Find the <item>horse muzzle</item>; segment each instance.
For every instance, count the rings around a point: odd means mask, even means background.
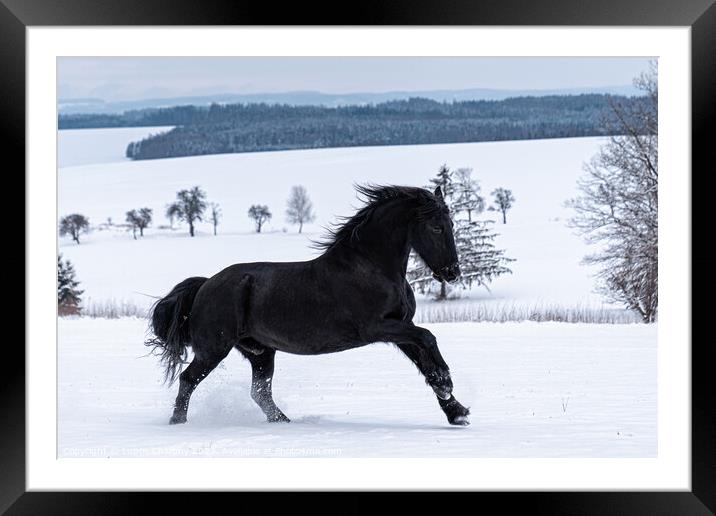
[[[458,279],[460,275],[460,270],[458,262],[452,264],[433,272],[433,277],[439,281],[445,281],[449,283],[453,283]]]

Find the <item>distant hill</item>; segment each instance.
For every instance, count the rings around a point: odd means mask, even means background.
[[[528,89],[522,90],[496,89],[435,90],[429,91],[395,91],[380,93],[356,93],[332,94],[313,91],[299,91],[276,93],[244,94],[221,94],[201,96],[191,96],[168,98],[158,98],[130,101],[110,102],[97,98],[58,99],[58,110],[60,114],[120,114],[126,111],[138,110],[150,108],[161,108],[185,105],[207,106],[213,103],[223,104],[246,103],[286,104],[298,106],[309,105],[318,105],[332,107],[383,103],[389,101],[407,99],[411,97],[420,97],[438,101],[493,100],[502,100],[513,97],[594,94],[607,94],[631,96],[641,94],[632,85],[592,88],[551,89],[547,90]]]
[[[126,155],[134,160],[213,154],[337,147],[450,143],[597,136],[608,134],[603,120],[611,113],[610,103],[632,104],[644,101],[644,97],[621,97],[591,94],[583,95],[508,98],[504,100],[439,102],[430,99],[416,98],[373,104],[335,107],[256,104],[242,104],[178,107],[130,112],[123,115],[65,115],[60,117],[60,127],[91,122],[122,122],[150,126],[177,126],[170,131],[154,135],[128,145]],[[636,106],[632,106],[626,112],[637,112]]]

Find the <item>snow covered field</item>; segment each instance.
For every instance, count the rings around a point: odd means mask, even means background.
[[[193,397],[187,425],[167,426],[176,389],[162,385],[157,357],[143,356],[146,320],[130,318],[116,320],[63,318],[59,322],[58,442],[61,456],[229,456],[652,457],[656,455],[656,324],[454,323],[429,324],[453,373],[456,397],[472,411],[470,428],[449,427],[432,394],[411,363],[390,345],[380,344],[332,355],[309,357],[277,355],[274,398],[293,423],[270,426],[249,397],[249,364],[233,353],[200,386]],[[309,259],[317,253],[308,246],[322,234],[321,227],[351,213],[358,202],[351,184],[368,182],[425,185],[444,162],[452,168],[472,167],[486,198],[495,187],[511,188],[517,200],[506,225],[496,224],[496,245],[517,261],[510,264],[514,274],[497,278],[489,288],[462,293],[463,299],[442,303],[418,296],[419,314],[450,307],[450,311],[518,306],[614,307],[594,292],[593,270],[579,262],[591,250],[564,225],[570,212],[562,203],[576,194],[576,180],[582,173],[582,164],[594,154],[603,140],[595,138],[464,144],[329,149],[207,156],[133,162],[122,157],[127,143],[161,128],[60,131],[58,216],[79,212],[89,217],[94,230],[79,245],[61,237],[58,250],[74,264],[85,303],[118,300],[147,308],[154,300],[142,294],[163,295],[186,276],[211,275],[235,262],[286,261]],[[186,227],[165,228],[164,209],[179,189],[200,185],[225,214],[215,238],[208,223],[199,224],[197,238],[189,238]],[[285,203],[292,185],[305,185],[319,218],[300,235],[284,221]],[[146,206],[154,210],[155,222],[138,241],[116,224],[124,222],[125,211]],[[267,204],[274,215],[265,233],[256,234],[245,212],[255,203]],[[110,216],[116,226],[98,229]],[[491,211],[482,217],[497,218]]]
[[[490,285],[491,293],[482,288],[460,295],[484,303],[535,305],[602,306],[605,299],[593,293],[592,269],[579,263],[590,250],[564,223],[570,212],[562,203],[576,194],[576,180],[582,173],[582,163],[595,153],[602,141],[599,137],[508,142],[387,147],[348,148],[218,155],[133,162],[120,157],[114,162],[59,168],[59,215],[77,212],[88,216],[93,227],[112,217],[115,224],[124,222],[125,211],[146,206],[154,210],[155,222],[144,238],[134,241],[126,230],[92,231],[78,246],[68,238],[60,239],[60,252],[74,263],[87,300],[127,300],[147,308],[153,300],[137,292],[161,296],[186,276],[211,275],[235,262],[304,260],[316,256],[309,244],[322,235],[322,227],[354,212],[353,207],[360,205],[351,184],[364,182],[425,185],[443,163],[451,167],[472,167],[486,198],[495,187],[511,188],[517,200],[506,225],[496,223],[496,247],[506,249],[506,255],[517,260],[510,265],[514,274],[499,277]],[[199,185],[207,192],[209,200],[219,202],[224,214],[217,238],[212,235],[209,223],[200,224],[198,237],[190,239],[185,228],[164,231],[156,226],[169,223],[163,216],[165,206],[174,199],[176,190]],[[302,236],[284,221],[285,203],[292,185],[301,184],[307,188],[318,216],[314,224],[307,225]],[[267,204],[274,215],[265,233],[255,234],[246,212],[253,203]],[[75,160],[85,152],[81,138],[63,138],[61,131],[60,163]],[[105,145],[123,149],[128,141],[125,128],[115,134],[121,146],[104,134]],[[494,212],[485,212],[482,218],[497,218]],[[154,128],[143,128],[145,133],[158,131]]]
[[[234,352],[196,389],[185,425],[167,425],[177,388],[161,385],[157,357],[147,356],[141,344],[147,322],[130,318],[116,320],[88,319],[60,319],[59,324],[59,454],[63,457],[181,456],[402,457],[655,457],[657,452],[656,401],[656,325],[592,325],[553,323],[468,323],[427,325],[440,342],[442,352],[452,371],[457,399],[471,408],[471,427],[453,427],[448,425],[432,393],[407,358],[391,345],[379,344],[322,357],[277,354],[273,393],[278,406],[293,420],[289,424],[270,424],[250,398],[250,366]]]
[[[58,131],[58,167],[66,167],[90,164],[129,161],[124,155],[129,142],[146,137],[151,134],[156,134],[170,130],[172,126],[166,127],[152,127],[148,128],[142,127],[91,129],[78,129]]]

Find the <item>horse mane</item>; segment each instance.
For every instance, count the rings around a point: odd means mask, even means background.
[[[364,197],[364,204],[354,215],[346,217],[338,217],[342,222],[326,228],[327,234],[322,240],[313,242],[312,247],[319,250],[328,250],[342,243],[349,243],[357,240],[359,230],[371,217],[377,209],[390,201],[397,199],[402,199],[414,202],[415,215],[418,219],[425,218],[447,210],[445,203],[428,190],[416,187],[391,185],[369,185],[353,185],[357,192]]]

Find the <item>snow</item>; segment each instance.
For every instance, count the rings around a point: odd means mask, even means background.
[[[582,173],[582,163],[594,154],[603,141],[600,137],[510,142],[328,149],[217,155],[144,161],[125,161],[59,168],[59,216],[75,212],[84,213],[95,227],[111,216],[115,224],[123,222],[127,210],[147,206],[154,210],[155,221],[142,240],[132,241],[131,233],[124,230],[93,231],[77,245],[67,238],[60,239],[60,251],[75,264],[86,298],[128,300],[147,307],[153,300],[138,293],[162,295],[187,276],[212,275],[231,263],[262,260],[283,261],[310,259],[317,254],[309,247],[312,239],[320,238],[323,227],[352,212],[360,204],[351,184],[365,182],[425,185],[443,162],[452,167],[472,167],[485,195],[500,186],[512,189],[517,201],[508,214],[508,224],[496,223],[497,247],[506,249],[506,255],[517,260],[509,265],[514,274],[499,277],[490,285],[491,293],[482,288],[460,293],[463,297],[484,303],[601,306],[606,301],[594,292],[593,269],[579,263],[591,250],[564,223],[570,212],[562,203],[576,194],[576,180]],[[174,199],[176,190],[199,185],[208,193],[208,199],[219,203],[224,215],[215,238],[209,223],[200,224],[198,237],[190,240],[185,227],[171,231],[156,227],[169,223],[163,217],[165,206]],[[285,223],[284,213],[291,186],[304,184],[318,214],[315,223],[305,225],[303,235],[296,235],[297,227]],[[256,235],[246,210],[254,203],[267,204],[274,215],[264,234]],[[60,163],[64,154],[78,154],[77,141],[67,140],[68,148],[60,147]],[[124,128],[115,134],[123,149],[128,141]],[[486,212],[482,218],[500,218],[495,212]]]
[[[451,367],[457,399],[471,408],[471,427],[449,426],[434,396],[407,358],[391,345],[377,344],[336,354],[317,356],[277,355],[273,389],[277,405],[292,419],[292,423],[269,423],[250,397],[250,365],[234,352],[194,391],[186,425],[167,425],[177,388],[162,385],[158,361],[141,344],[147,321],[131,318],[115,320],[64,318],[59,321],[59,456],[64,457],[188,456],[401,457],[655,457],[657,452],[656,403],[656,325],[592,325],[553,323],[453,323],[426,325],[437,337],[443,356]]]
[[[533,323],[445,323],[424,325],[434,333],[453,374],[457,399],[471,408],[471,427],[450,427],[431,392],[408,359],[391,345],[381,344],[330,355],[307,357],[277,353],[274,391],[277,404],[293,421],[288,424],[268,424],[249,396],[250,367],[233,352],[196,390],[186,425],[167,425],[177,387],[162,386],[158,360],[142,345],[148,323],[142,319],[61,318],[58,323],[58,439],[60,456],[144,456],[547,457],[652,457],[656,455],[656,325]],[[320,227],[352,213],[359,204],[351,184],[368,182],[425,185],[441,165],[473,168],[485,196],[499,186],[511,189],[517,199],[505,225],[497,223],[497,248],[505,248],[514,274],[497,278],[489,287],[461,294],[465,299],[449,302],[450,307],[532,305],[603,306],[606,301],[594,293],[593,269],[579,263],[590,250],[564,223],[570,212],[562,203],[576,194],[576,180],[582,173],[582,164],[596,152],[603,139],[587,138],[488,143],[331,149],[219,155],[134,162],[122,157],[128,142],[164,128],[60,131],[58,215],[79,212],[89,217],[93,228],[80,245],[60,237],[58,250],[74,264],[85,302],[119,300],[146,307],[187,276],[209,276],[236,262],[306,260],[317,255],[308,245],[323,234]],[[222,209],[224,215],[215,238],[208,223],[199,224],[197,238],[189,238],[187,227],[161,228],[164,209],[177,190],[200,185]],[[283,220],[291,185],[305,185],[319,217],[300,234]],[[108,217],[121,224],[127,210],[148,206],[155,211],[155,223],[136,241],[123,227],[101,227]],[[253,203],[267,204],[275,216],[263,234],[255,234],[246,213]],[[449,305],[418,296],[419,309]]]
[[[151,134],[157,134],[171,130],[173,126],[165,127],[142,127],[95,129],[78,129],[58,131],[58,167],[66,167],[90,164],[97,164],[115,162],[130,161],[124,155],[129,142],[145,138]]]

